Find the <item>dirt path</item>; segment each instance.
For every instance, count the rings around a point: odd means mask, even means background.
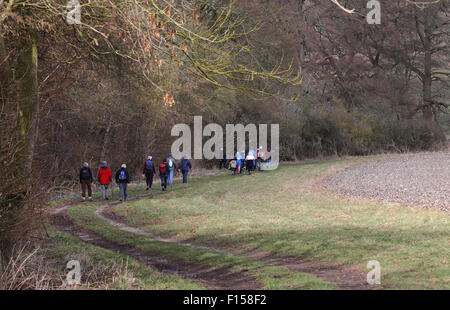
[[[414,206],[420,206],[426,208],[438,208],[446,213],[450,213],[450,152],[438,152],[440,153],[420,154],[383,160],[352,166],[326,178],[321,182],[323,188],[337,192],[341,194],[372,199],[385,203],[390,203],[394,202]]]
[[[97,216],[110,225],[115,227],[121,230],[141,236],[161,241],[175,244],[183,246],[192,247],[207,250],[213,252],[225,254],[229,254],[259,262],[271,266],[278,267],[310,274],[323,279],[328,282],[335,283],[340,289],[355,290],[366,290],[375,288],[367,284],[366,275],[359,270],[357,266],[346,266],[332,265],[308,260],[304,260],[298,257],[285,257],[263,252],[239,253],[231,253],[215,248],[207,246],[178,241],[173,239],[165,238],[160,237],[151,233],[129,225],[124,217],[119,216],[111,212],[111,207],[117,203],[101,206],[96,211]]]
[[[130,256],[150,267],[158,270],[163,273],[174,274],[187,278],[191,278],[199,280],[207,289],[222,290],[245,290],[262,289],[263,285],[255,278],[244,272],[235,272],[227,268],[217,268],[209,266],[173,260],[169,261],[160,257],[157,253],[153,253],[136,248],[132,246],[115,242],[107,239],[88,229],[79,226],[74,223],[67,214],[67,210],[75,204],[59,207],[50,214],[50,221],[58,230],[66,232],[83,241],[100,247]]]

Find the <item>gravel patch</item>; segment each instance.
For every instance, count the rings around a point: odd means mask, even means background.
[[[426,208],[438,208],[446,213],[450,213],[450,151],[441,153],[421,154],[367,163],[347,168],[333,175],[328,177],[323,181],[323,185],[326,189],[347,195],[367,198],[386,203],[390,203],[394,202],[408,205],[419,206]]]

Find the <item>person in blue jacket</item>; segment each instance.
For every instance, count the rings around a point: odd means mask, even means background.
[[[188,156],[183,156],[183,157],[179,165],[179,171],[181,171],[183,176],[183,183],[187,183],[187,179],[189,171],[192,170],[192,166],[191,163],[187,157]]]
[[[243,162],[243,158],[241,154],[238,151],[235,156],[237,165],[237,172],[238,174],[241,173],[242,166]]]
[[[173,181],[173,178],[176,167],[176,163],[174,158],[173,158],[171,153],[169,153],[168,156],[166,165],[168,169],[168,180],[167,185],[172,185]]]

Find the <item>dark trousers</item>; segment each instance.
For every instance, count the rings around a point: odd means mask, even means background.
[[[86,197],[86,190],[87,190],[89,198],[90,196],[91,198],[92,194],[91,181],[89,180],[83,180],[81,181],[82,193],[82,197]]]
[[[227,160],[226,159],[222,159],[221,161],[220,159],[219,168],[219,169],[226,168],[226,164]]]
[[[188,172],[189,172],[187,169],[186,171],[182,171],[183,177],[183,183],[187,183]]]
[[[151,188],[152,187],[153,179],[153,172],[146,172],[145,175],[146,179],[147,187]]]
[[[251,174],[251,173],[254,169],[254,161],[252,160],[247,160],[246,163],[246,167],[249,174]]]
[[[163,188],[167,188],[168,178],[168,176],[166,175],[161,175],[160,177],[161,181],[161,185]]]
[[[262,166],[263,160],[262,158],[259,158],[257,159],[258,163],[258,171],[261,171],[262,170]]]
[[[127,187],[128,183],[119,183],[119,188],[120,190],[119,195],[121,201],[123,199],[125,202],[127,199]]]

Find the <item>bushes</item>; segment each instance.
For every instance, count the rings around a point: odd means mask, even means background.
[[[393,146],[397,151],[406,152],[410,151],[431,150],[437,149],[445,145],[446,141],[445,135],[437,123],[432,123],[421,120],[407,120],[395,123],[388,124],[385,131],[386,139],[390,139],[391,143],[386,146]]]
[[[330,108],[326,109],[313,109],[305,112],[299,120],[302,126],[281,123],[280,152],[282,160],[290,160],[319,157],[351,155],[368,155],[388,151],[402,152],[428,150],[437,150],[446,144],[446,137],[438,124],[417,120],[400,120],[382,118],[369,113],[356,112],[348,113],[344,108]]]

